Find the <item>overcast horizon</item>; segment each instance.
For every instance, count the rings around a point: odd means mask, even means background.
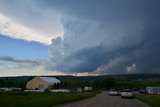
[[[76,75],[80,76],[97,75],[135,74],[160,74],[160,0],[0,0],[0,77],[6,76],[41,75]]]

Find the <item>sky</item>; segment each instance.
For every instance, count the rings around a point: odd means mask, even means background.
[[[153,74],[160,73],[160,6],[160,0],[0,0],[0,76],[12,76],[35,75],[75,75],[73,74],[82,75],[105,75],[128,74]]]

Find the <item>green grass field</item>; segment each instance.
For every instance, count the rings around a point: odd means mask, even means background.
[[[150,95],[146,95],[138,94],[134,96],[136,97],[135,98],[151,106],[152,107],[160,107],[160,96]]]
[[[79,100],[94,96],[95,95],[97,94],[92,92],[78,93],[53,93],[49,92],[43,93],[32,93],[26,92],[28,93],[24,92],[18,92],[14,93],[0,93],[0,107],[52,107],[52,106],[73,101]]]

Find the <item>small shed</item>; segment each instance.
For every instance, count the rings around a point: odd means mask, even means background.
[[[27,82],[26,87],[28,89],[35,90],[33,89],[43,90],[51,87],[55,84],[60,83],[60,80],[57,79],[53,77],[36,77],[31,80]]]
[[[146,92],[149,94],[158,94],[160,91],[160,86],[149,86],[147,87],[146,88]]]

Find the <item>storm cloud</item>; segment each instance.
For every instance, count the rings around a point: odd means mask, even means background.
[[[132,73],[154,73],[153,70],[160,68],[160,63],[159,59],[160,55],[160,26],[159,28],[160,21],[159,6],[160,2],[157,0],[153,1],[147,0],[142,0],[126,1],[128,0],[115,1],[99,0],[101,1],[91,0],[93,1],[88,0],[86,1],[73,1],[69,3],[64,1],[56,2],[57,1],[50,2],[50,4],[46,5],[52,8],[51,4],[57,4],[55,7],[59,9],[61,7],[61,11],[69,14],[63,14],[63,17],[61,21],[64,29],[64,33],[63,38],[57,38],[52,40],[52,43],[49,47],[50,59],[49,64],[47,68],[52,70],[57,69],[64,72],[90,72],[100,74],[112,74],[131,73],[127,70],[137,71]],[[63,6],[60,2],[65,2]]]
[[[42,61],[17,59],[10,57],[0,56],[0,60],[14,62],[24,64],[22,63],[38,64],[38,66],[42,66],[43,70],[50,71],[55,71],[62,72],[67,74],[81,72],[79,73],[84,73],[100,75],[113,74],[119,74],[146,73],[160,73],[160,5],[160,1],[158,0],[109,0],[62,0],[27,0],[24,2],[19,1],[21,0],[16,0],[24,12],[17,8],[16,8],[17,4],[12,5],[12,1],[6,10],[4,5],[0,5],[2,7],[0,8],[5,14],[3,16],[11,17],[14,21],[19,23],[28,28],[29,27],[37,29],[39,31],[43,31],[46,36],[47,40],[45,39],[38,40],[37,38],[43,37],[43,33],[41,36],[33,36],[36,38],[31,38],[31,41],[38,41],[46,44],[50,47],[48,47],[49,58]],[[14,8],[18,10],[13,12],[7,10],[10,9]],[[23,13],[17,17],[13,14],[17,14],[18,12]],[[5,24],[1,27],[6,29]],[[31,10],[27,8],[28,4],[31,9]],[[8,33],[11,34],[15,34],[14,32]],[[17,35],[22,34],[20,31]],[[8,3],[3,0],[6,5]],[[21,39],[30,39],[25,36],[26,38]],[[13,30],[16,31],[16,35],[18,30]],[[31,11],[33,7],[34,11]]]

